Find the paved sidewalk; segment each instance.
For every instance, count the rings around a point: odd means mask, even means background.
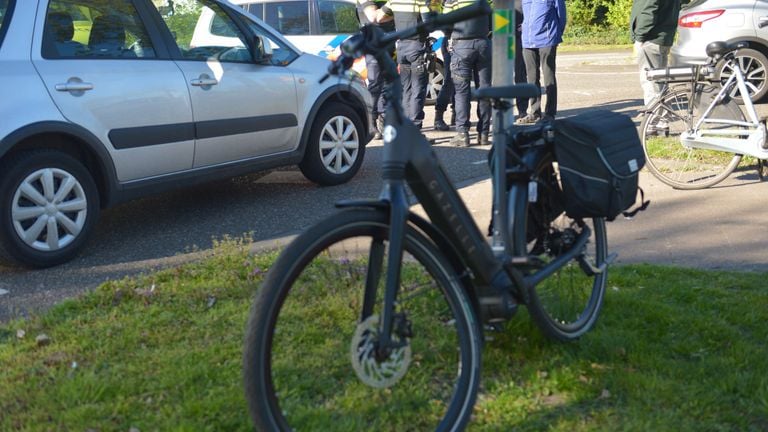
[[[768,226],[763,226],[768,220],[768,201],[766,195],[768,184],[761,183],[757,178],[756,171],[748,169],[734,174],[722,184],[708,189],[696,191],[679,191],[662,184],[646,171],[641,172],[641,186],[651,203],[648,209],[630,220],[620,217],[608,224],[609,251],[619,253],[617,263],[649,263],[709,269],[722,269],[768,271]],[[490,220],[491,188],[490,179],[480,179],[472,183],[460,186],[460,193],[481,229],[485,230]]]

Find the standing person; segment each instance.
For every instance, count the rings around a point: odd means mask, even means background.
[[[549,121],[554,120],[557,110],[556,53],[557,47],[561,42],[566,23],[566,9],[564,0],[552,0],[548,1],[534,0],[522,0],[523,23],[522,28],[522,45],[528,83],[541,87],[543,81],[546,97],[543,119]],[[521,124],[531,124],[542,120],[541,96],[529,99],[530,104],[527,115],[517,121]]]
[[[448,124],[444,120],[444,114],[447,110],[449,103],[451,104],[453,113],[455,113],[455,104],[453,103],[454,93],[454,87],[450,69],[451,57],[451,52],[448,48],[450,38],[453,29],[445,29],[440,48],[443,59],[443,84],[440,90],[435,103],[435,114],[434,129],[438,131],[447,131],[450,129]]]
[[[526,83],[527,81],[526,66],[523,58],[522,37],[522,24],[524,17],[522,11],[522,0],[515,0],[515,69],[514,82],[517,84]],[[516,98],[515,103],[517,110],[518,116],[522,117],[522,116],[526,115],[529,103],[528,98]]]
[[[365,58],[367,74],[368,89],[372,97],[372,116],[376,129],[374,139],[381,139],[381,135],[383,126],[383,116],[385,111],[384,104],[384,99],[382,96],[383,87],[385,83],[377,60],[374,55],[366,54]],[[371,24],[379,26],[382,31],[387,32],[394,31],[394,22],[377,23],[377,13],[380,8],[384,6],[387,0],[357,0],[357,9],[358,19],[361,25]]]
[[[644,95],[644,102],[646,106],[662,91],[661,84],[656,84],[646,79],[645,69],[666,67],[668,63],[668,56],[677,28],[677,21],[680,8],[680,0],[634,0],[630,16],[630,33],[633,43],[639,67],[641,85]]]
[[[492,14],[463,21],[455,24],[451,37],[452,56],[451,61],[451,72],[454,84],[455,96],[456,128],[458,133],[451,139],[451,145],[470,147],[469,130],[471,125],[470,120],[470,83],[476,75],[478,80],[477,84],[478,88],[482,88],[491,86],[492,64],[492,49],[489,37],[492,29],[491,22]],[[479,145],[489,145],[489,138],[491,114],[491,108],[488,100],[482,100],[478,102],[479,119],[477,127]],[[456,10],[474,4],[474,0],[450,0],[446,4],[447,9]]]
[[[410,38],[398,40],[396,48],[398,63],[403,90],[403,102],[405,113],[416,126],[421,128],[424,116],[424,109],[428,77],[426,60],[427,50],[427,41],[425,36],[417,35]],[[440,5],[436,2],[431,2],[428,7],[423,0],[389,0],[377,13],[377,22],[382,23],[393,20],[396,31],[416,26],[425,19],[431,8],[436,8],[439,12]]]

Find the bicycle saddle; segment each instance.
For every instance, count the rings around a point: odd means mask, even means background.
[[[541,94],[541,89],[533,84],[516,84],[516,85],[488,87],[477,89],[472,92],[474,99],[489,99],[522,98],[530,98],[542,95]]]
[[[715,57],[719,58],[723,56],[727,53],[735,50],[748,47],[748,42],[739,42],[729,43],[722,41],[715,41],[717,42],[712,42],[706,46],[706,53],[708,57]]]

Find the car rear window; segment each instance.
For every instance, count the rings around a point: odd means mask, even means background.
[[[13,8],[14,0],[0,0],[0,45],[1,45],[8,27]]]

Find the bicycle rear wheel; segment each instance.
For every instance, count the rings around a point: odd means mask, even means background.
[[[716,94],[714,87],[705,87],[702,91],[701,101],[694,103],[693,114],[689,114],[690,96],[689,91],[683,89],[673,90],[663,95],[662,99],[653,106],[642,122],[641,129],[642,141],[648,168],[654,176],[664,183],[674,188],[690,190],[706,188],[721,182],[739,165],[742,155],[714,150],[687,147],[681,143],[681,134],[691,129],[709,105]],[[728,97],[725,102],[717,105],[709,117],[718,119],[744,121],[744,116],[737,104]],[[723,128],[724,126],[704,124],[703,129]]]
[[[306,231],[287,247],[270,270],[254,302],[247,325],[244,353],[244,382],[251,415],[259,430],[323,430],[346,431],[375,430],[459,430],[469,421],[476,395],[480,377],[481,336],[471,304],[455,272],[432,242],[409,226],[406,235],[400,287],[397,297],[392,339],[404,343],[385,358],[379,358],[376,353],[387,263],[388,214],[364,209],[343,211]],[[376,288],[375,296],[363,296],[367,283]]]
[[[510,190],[510,202],[513,218],[513,248],[515,255],[533,257],[540,268],[571,250],[577,237],[588,228],[591,232],[589,239],[580,256],[561,267],[555,273],[529,289],[528,310],[533,320],[547,336],[557,340],[566,341],[580,337],[595,325],[604,300],[607,275],[607,267],[599,273],[589,273],[586,269],[586,263],[597,269],[606,263],[607,253],[607,238],[604,218],[584,220],[570,218],[564,213],[560,198],[562,193],[557,174],[551,159],[546,159],[539,167],[531,180],[536,184],[536,197],[528,195],[533,186],[514,185]]]

